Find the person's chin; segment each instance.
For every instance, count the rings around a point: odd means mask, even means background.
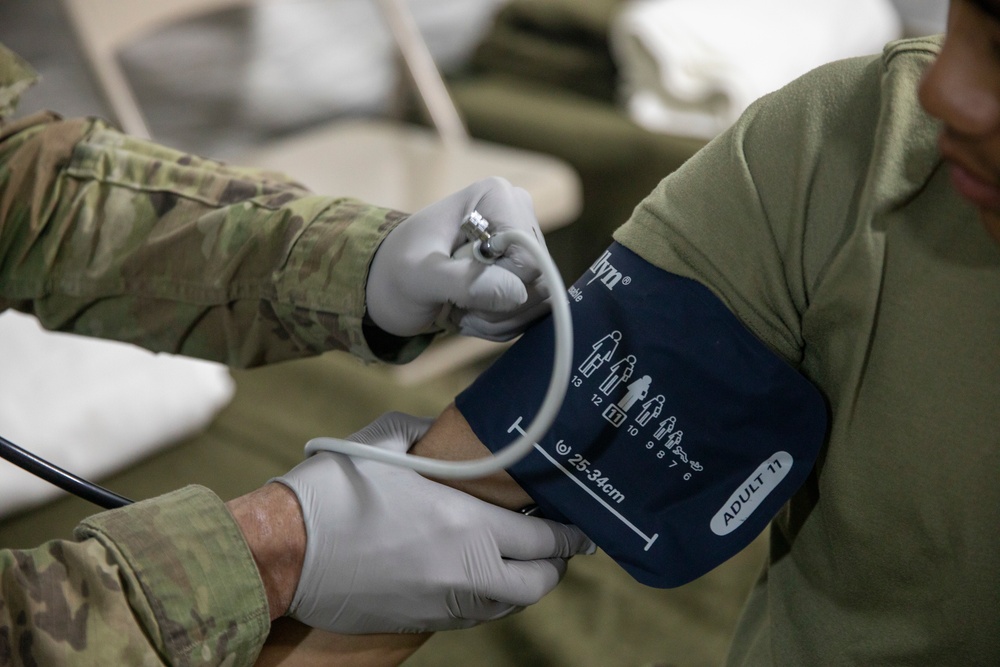
[[[962,166],[956,163],[951,163],[951,182],[959,194],[981,210],[991,211],[1000,215],[1000,186],[987,182]]]
[[[951,181],[957,192],[961,196],[977,208],[980,220],[985,228],[996,241],[1000,244],[1000,187],[982,180],[958,164],[951,163]]]

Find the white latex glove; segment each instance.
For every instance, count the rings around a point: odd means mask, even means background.
[[[595,548],[578,528],[502,509],[402,468],[367,460],[353,460],[343,455],[324,452],[315,454],[278,480],[293,490],[302,508],[308,540],[301,578],[288,614],[310,626],[347,634],[417,632],[463,628],[503,616],[535,602],[554,587],[565,572],[566,558]],[[431,421],[389,412],[349,439],[404,452],[425,433]]]
[[[548,311],[547,296],[539,280],[540,268],[528,252],[514,244],[494,265],[485,264],[471,257],[453,257],[456,250],[469,242],[459,227],[474,209],[489,221],[491,233],[508,229],[519,229],[532,235],[545,247],[529,194],[501,178],[495,177],[482,180],[411,215],[387,236],[376,251],[369,273],[366,291],[366,305],[369,316],[380,329],[397,336],[411,336],[430,331],[444,308],[453,305],[449,318],[463,334],[496,340],[507,340],[521,332],[528,324]]]

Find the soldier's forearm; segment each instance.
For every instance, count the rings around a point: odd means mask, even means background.
[[[264,585],[272,622],[287,611],[295,593],[301,573],[305,553],[306,533],[300,506],[293,492],[284,485],[272,483],[243,496],[228,502],[227,506],[247,541]]]
[[[343,348],[361,357],[373,357],[363,333],[365,276],[376,247],[402,214],[346,198],[319,196],[270,175],[193,156],[121,134],[97,120],[60,120],[50,115],[37,115],[0,127],[0,310],[11,307],[34,314],[46,328],[127,341],[155,351],[201,357],[244,368]],[[417,342],[415,349],[383,351],[387,359],[414,354],[427,343]]]

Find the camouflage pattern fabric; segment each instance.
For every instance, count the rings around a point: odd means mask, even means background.
[[[378,243],[405,216],[352,199],[318,196],[279,175],[234,167],[125,136],[100,120],[62,120],[49,112],[0,125],[0,310],[10,307],[35,314],[45,327],[136,343],[148,349],[218,360],[241,368],[343,348],[366,360],[375,357],[362,334],[367,270]],[[414,358],[427,341],[403,341],[387,360],[401,362]],[[0,52],[0,72],[14,68]]]
[[[247,545],[221,500],[205,488],[192,486],[156,499],[97,515],[83,522],[77,530],[78,542],[53,541],[33,550],[0,550],[0,665],[252,665],[269,630],[268,603]]]
[[[229,166],[125,136],[98,119],[64,120],[49,111],[10,121],[19,95],[35,78],[26,64],[0,44],[0,307],[32,313],[48,328],[131,342],[152,350],[196,356],[245,367],[343,348],[368,361],[376,356],[364,336],[365,284],[368,267],[379,242],[405,216],[348,198],[319,197],[283,177]],[[58,540],[32,550],[0,551],[0,664],[193,665],[251,665],[268,632],[268,609],[262,585],[243,538],[222,502],[205,489],[190,489],[94,517],[79,526],[76,542]],[[399,363],[415,356],[427,343],[420,338],[396,341],[378,356]]]
[[[11,115],[14,111],[21,93],[35,83],[37,76],[30,66],[15,54],[0,44],[0,120]]]

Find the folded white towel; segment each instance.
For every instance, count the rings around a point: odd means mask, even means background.
[[[634,0],[625,4],[611,25],[610,44],[618,65],[622,97],[634,121],[650,130],[709,139],[728,127],[753,101],[825,62],[882,51],[883,44],[901,36],[901,20],[890,0]]]
[[[289,126],[328,118],[337,113],[359,115],[384,115],[391,112],[397,103],[400,70],[391,37],[375,3],[370,0],[299,0],[292,3],[257,3],[252,14],[252,29],[249,38],[253,46],[244,83],[244,116],[275,131],[287,130]],[[408,8],[437,64],[444,71],[452,71],[467,64],[476,45],[488,27],[493,16],[505,0],[407,0]],[[189,76],[179,76],[179,85],[190,87]]]
[[[100,478],[205,427],[234,394],[234,383],[226,367],[199,360],[152,353],[132,345],[44,331],[34,318],[10,310],[0,315],[0,435],[70,471],[88,478]],[[0,516],[36,505],[61,493],[58,489],[0,459]]]

